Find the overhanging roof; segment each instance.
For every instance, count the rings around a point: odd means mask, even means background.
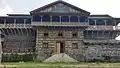
[[[29,13],[32,14],[39,13],[39,11],[46,9],[60,3],[65,5],[69,7],[78,11],[84,12],[85,13],[89,14],[91,13],[87,11],[77,7],[66,2],[59,0],[57,1],[56,1],[52,3],[51,3],[39,8],[32,11]]]

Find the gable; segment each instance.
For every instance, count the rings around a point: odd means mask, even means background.
[[[43,12],[51,12],[64,13],[88,13],[88,14],[90,13],[86,11],[77,7],[63,1],[57,1],[52,3],[51,3],[42,7],[37,9],[30,12],[32,14]]]
[[[58,12],[63,13],[61,12],[65,13],[64,12],[66,13],[67,12],[75,12],[80,13],[80,11],[74,9],[65,5],[61,3],[54,5],[50,7],[40,11],[41,12]]]

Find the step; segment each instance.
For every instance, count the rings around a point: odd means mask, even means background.
[[[76,60],[64,53],[60,53],[62,54],[56,54],[50,57],[43,61],[44,62],[79,62]]]

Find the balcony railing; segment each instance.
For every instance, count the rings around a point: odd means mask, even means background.
[[[114,30],[120,30],[120,26],[114,26]]]
[[[37,26],[88,26],[88,23],[86,22],[32,22],[32,25]]]
[[[90,26],[86,29],[89,30],[114,30],[114,27],[113,29],[114,26]]]
[[[0,28],[29,28],[33,26],[30,24],[0,24]]]

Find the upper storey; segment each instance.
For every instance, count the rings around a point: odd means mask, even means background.
[[[120,27],[113,27],[116,26],[119,22],[120,24],[120,18],[114,18],[108,15],[90,15],[90,12],[86,11],[75,6],[70,4],[63,1],[61,1],[59,0],[39,8],[34,10],[30,12],[30,15],[22,14],[8,14],[8,16],[0,16],[0,27],[11,27],[9,28],[14,27],[26,27],[27,25],[27,27],[31,26],[29,27],[36,26],[76,26],[74,27],[79,26],[84,26],[88,27],[87,30],[120,30]]]
[[[29,13],[33,15],[37,14],[48,13],[48,14],[51,13],[55,14],[55,13],[59,14],[63,14],[61,13],[66,14],[71,14],[69,15],[73,14],[82,15],[86,15],[84,16],[91,14],[89,12],[79,8],[66,2],[59,0],[54,2],[39,8],[34,10]]]
[[[89,18],[89,26],[88,30],[114,30],[114,27],[112,27],[116,25],[116,22],[113,17],[112,17],[108,15],[90,15]]]
[[[92,15],[90,16],[89,17],[89,25],[98,26],[114,26],[116,23],[113,17],[112,17],[108,15]]]
[[[29,15],[25,14],[8,14],[8,16],[0,16],[0,28],[18,28],[21,27],[19,28],[24,27],[31,27],[31,18],[33,18]]]
[[[59,0],[44,6],[32,11],[29,13],[33,16],[33,20],[32,25],[39,26],[86,26],[88,23],[88,18],[87,18],[90,14],[90,13],[84,10],[70,4],[63,1],[61,1]]]

